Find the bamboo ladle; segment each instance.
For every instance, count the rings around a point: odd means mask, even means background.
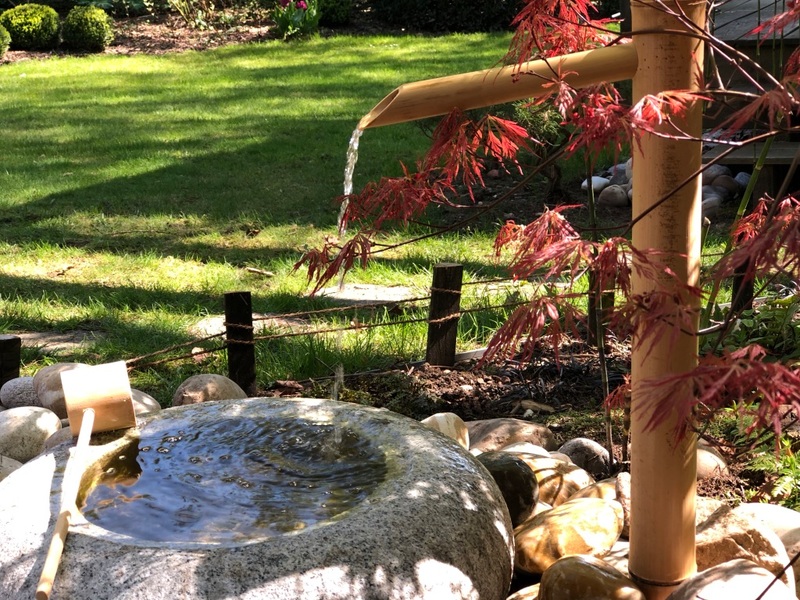
[[[76,500],[81,477],[85,468],[85,456],[92,433],[137,427],[127,370],[123,361],[62,372],[61,377],[70,428],[73,435],[78,437],[75,447],[71,448],[62,482],[60,511],[56,522],[35,595],[36,600],[48,600],[59,565],[71,519],[77,512]]]

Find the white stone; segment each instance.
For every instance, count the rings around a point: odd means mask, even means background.
[[[0,482],[4,479],[14,471],[21,467],[23,463],[8,457],[0,455]]]
[[[136,389],[131,389],[131,394],[135,416],[141,416],[161,411],[161,407],[158,401],[146,393]]]
[[[430,428],[440,432],[455,440],[464,448],[469,450],[469,432],[465,423],[458,415],[450,412],[444,413],[437,413],[420,421],[425,425]]]
[[[607,187],[610,183],[609,179],[602,177],[598,176],[594,176],[591,178],[592,188],[596,194],[600,192]],[[581,188],[584,191],[588,191],[589,187],[589,179],[582,181]]]
[[[89,366],[81,363],[57,363],[41,368],[34,376],[33,384],[41,406],[50,410],[57,414],[59,418],[67,418],[67,413],[61,379],[61,373],[65,371],[88,367]]]
[[[632,174],[633,176],[632,167],[633,169],[632,162],[633,160],[632,157],[626,161],[625,166],[625,172],[628,179],[628,180],[632,180]]]
[[[708,185],[721,175],[731,175],[731,171],[730,168],[724,165],[717,164],[713,164],[705,167],[702,173],[702,185]]]
[[[546,458],[550,458],[550,452],[540,446],[527,442],[516,442],[499,448],[502,451],[512,453],[524,453],[536,455]]]
[[[33,377],[19,377],[7,381],[0,389],[0,404],[6,408],[13,408],[23,406],[41,406],[33,384]]]
[[[668,596],[668,600],[748,600],[758,598],[765,600],[795,600],[794,594],[782,581],[776,581],[762,597],[761,593],[774,581],[774,574],[746,559],[736,559],[707,569],[686,580]]]
[[[0,455],[6,456],[22,463],[27,462],[42,452],[46,439],[61,428],[61,422],[55,413],[47,409],[39,407],[18,407],[3,411],[0,415]]]
[[[216,374],[200,374],[189,377],[177,389],[172,400],[172,406],[178,406],[213,401],[244,399],[248,396],[235,382],[224,376]]]
[[[729,473],[727,465],[723,457],[719,455],[716,451],[708,447],[697,447],[697,479],[700,480],[727,475]]]
[[[571,458],[567,455],[561,452],[555,451],[549,452],[549,457],[553,459],[570,465],[574,464]]]

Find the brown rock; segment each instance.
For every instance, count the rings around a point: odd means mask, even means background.
[[[592,556],[577,555],[565,557],[557,561],[544,572],[541,580],[538,600],[597,600],[602,599],[625,600],[645,600],[645,596],[633,581],[602,560]]]
[[[559,559],[569,555],[584,554],[600,557],[608,553],[618,538],[622,528],[623,521],[622,508],[617,502],[591,498],[582,498],[568,502],[533,517],[515,529],[516,567],[525,572],[534,574],[542,573]]]
[[[33,384],[35,390],[41,406],[50,410],[56,414],[61,419],[67,418],[67,414],[63,390],[61,380],[61,372],[82,368],[89,366],[82,363],[57,363],[42,368],[34,375]]]
[[[606,500],[617,500],[616,483],[616,477],[602,480],[583,488],[571,496],[569,500],[581,498],[598,498]]]
[[[698,525],[696,539],[696,556],[698,570],[704,570],[737,559],[746,559],[780,577],[794,594],[795,588],[794,572],[791,567],[781,574],[782,570],[790,561],[783,544],[777,534],[762,523],[754,519],[746,519],[738,515],[728,506],[724,505],[714,512],[704,521]]]
[[[221,375],[213,374],[201,374],[192,376],[183,382],[176,391],[173,397],[172,406],[178,406],[211,401],[241,399],[247,398],[247,394],[233,381]]]
[[[466,423],[470,435],[471,447],[485,451],[496,450],[513,443],[522,442],[529,442],[549,450],[555,450],[557,446],[554,435],[546,426],[514,418],[499,418],[486,420],[470,421]]]
[[[594,479],[584,470],[574,465],[552,458],[544,458],[534,455],[520,453],[519,455],[533,471],[539,486],[539,500],[555,507],[563,503],[580,490],[594,483]]]

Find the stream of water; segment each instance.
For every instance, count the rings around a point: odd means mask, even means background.
[[[358,157],[358,150],[360,138],[364,130],[357,127],[352,134],[349,143],[346,156],[346,163],[344,173],[343,192],[345,196],[352,194],[353,188],[353,176]],[[344,218],[348,207],[349,202],[346,198],[341,205],[338,220],[338,230],[340,239],[345,236],[347,226]]]

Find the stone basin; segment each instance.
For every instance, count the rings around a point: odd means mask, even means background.
[[[511,525],[502,496],[486,470],[456,442],[412,420],[388,411],[327,400],[261,398],[197,404],[166,410],[141,422],[138,430],[110,439],[94,438],[77,500],[82,511],[71,527],[52,595],[53,600],[218,598],[283,599],[461,598],[499,600],[506,598],[512,572],[513,548]],[[59,507],[61,483],[71,444],[62,444],[23,466],[0,484],[0,599],[32,599]]]

